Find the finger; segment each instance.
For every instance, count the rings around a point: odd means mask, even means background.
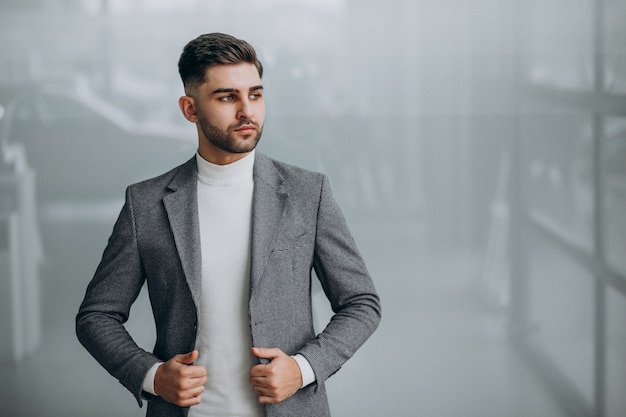
[[[270,359],[270,360],[278,357],[282,355],[283,353],[280,349],[276,348],[267,348],[253,347],[252,349],[252,353],[259,358]]]
[[[188,392],[191,398],[197,397],[201,395],[204,391],[205,389],[204,385],[201,385],[189,390],[188,391]]]
[[[254,388],[266,388],[270,386],[270,384],[267,378],[265,377],[251,377],[250,379],[250,383],[252,384]]]
[[[181,400],[176,404],[182,407],[189,407],[195,405],[197,405],[201,403],[201,394],[199,394],[199,395],[182,400]]]
[[[188,378],[202,378],[206,376],[207,374],[206,369],[202,366],[188,366],[183,369],[181,369],[181,375],[183,375]]]
[[[250,373],[249,373],[251,377],[265,377],[267,374],[267,365],[266,365],[260,364],[262,365],[256,365],[251,368]]]
[[[192,365],[197,359],[199,354],[198,350],[193,350],[193,351],[186,354],[182,354],[176,355],[177,361],[180,363],[188,365]]]
[[[273,404],[278,402],[280,401],[276,398],[269,396],[259,395],[257,398],[259,403],[262,404]]]
[[[180,384],[180,388],[184,390],[193,390],[198,388],[199,387],[203,387],[206,383],[208,378],[204,377],[200,377],[198,378],[185,378],[181,380]]]
[[[270,388],[262,386],[258,386],[254,385],[253,388],[254,393],[257,394],[257,397],[273,397],[275,394]]]
[[[183,391],[179,394],[179,398],[178,405],[183,406],[189,406],[199,404],[201,400],[201,396],[205,390],[204,384],[199,386],[195,386],[191,388],[187,389]]]

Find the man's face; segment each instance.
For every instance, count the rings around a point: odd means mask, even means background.
[[[240,159],[255,148],[261,137],[265,115],[265,108],[263,98],[263,89],[257,69],[253,64],[242,63],[231,65],[219,65],[208,68],[206,81],[197,88],[194,98],[199,139],[199,151],[201,156],[211,162],[221,164],[229,163]]]

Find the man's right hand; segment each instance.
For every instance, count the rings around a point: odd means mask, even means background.
[[[176,355],[169,360],[158,367],[154,379],[154,389],[156,394],[166,400],[179,406],[186,407],[199,404],[201,400],[201,395],[204,390],[204,385],[207,381],[207,374],[204,367],[192,364],[196,361],[199,352],[195,350],[189,353]]]

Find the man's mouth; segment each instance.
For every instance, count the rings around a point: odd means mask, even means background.
[[[243,133],[252,133],[257,131],[257,127],[252,124],[247,124],[235,129],[236,132]]]

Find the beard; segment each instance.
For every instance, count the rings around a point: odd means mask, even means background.
[[[200,128],[206,138],[217,148],[229,153],[237,154],[250,152],[255,149],[262,135],[262,126],[249,120],[243,121],[237,125],[229,126],[227,130],[223,130],[212,124],[205,117],[200,117],[199,122]],[[253,126],[257,129],[254,137],[243,140],[236,140],[234,131],[243,126]]]

